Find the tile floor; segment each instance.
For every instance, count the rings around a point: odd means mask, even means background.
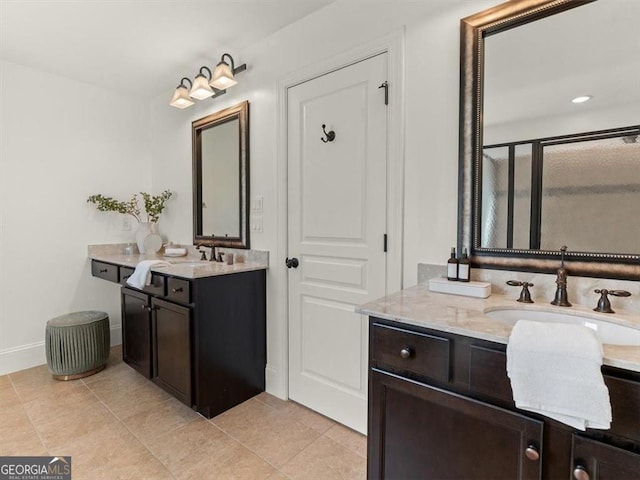
[[[113,347],[107,369],[100,373],[81,380],[63,382],[53,381],[45,365],[0,377],[0,455],[45,455],[72,456],[72,480],[163,479],[286,479],[299,480],[364,479],[366,475],[366,437],[293,402],[287,402],[264,393],[210,420],[205,419],[141,376],[121,361],[121,347]]]

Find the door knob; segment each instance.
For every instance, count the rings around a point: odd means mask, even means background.
[[[288,259],[290,258],[286,258],[285,265],[286,263],[287,268],[296,268],[299,266],[299,262],[297,258],[293,257],[295,258]]]
[[[590,480],[590,477],[585,467],[581,465],[577,465],[573,471],[573,475],[576,480]]]
[[[533,445],[529,445],[525,450],[525,456],[530,460],[535,461],[539,460],[540,456],[538,449],[534,446]]]

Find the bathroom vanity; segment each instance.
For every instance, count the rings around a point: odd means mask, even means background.
[[[434,478],[439,480],[478,479],[504,480],[527,479],[625,480],[637,478],[640,471],[640,346],[606,346],[603,374],[610,393],[613,419],[610,429],[581,432],[545,417],[517,409],[513,401],[510,383],[506,373],[506,345],[512,326],[507,322],[488,317],[485,312],[507,306],[516,308],[514,300],[496,296],[483,300],[428,292],[427,286],[417,286],[363,306],[358,311],[370,316],[369,345],[368,479]],[[631,314],[619,320],[625,325],[640,330],[640,315]]]
[[[123,360],[142,375],[206,417],[210,418],[264,391],[266,358],[266,265],[251,263],[230,265],[214,262],[186,261],[151,270],[151,284],[141,290],[128,286],[125,281],[133,272],[136,264],[145,257],[116,255],[93,256],[91,261],[92,275],[113,282],[121,283]]]

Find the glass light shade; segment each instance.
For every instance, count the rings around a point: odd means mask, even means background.
[[[225,62],[221,61],[216,67],[213,73],[211,83],[210,81],[209,85],[215,88],[220,90],[224,90],[237,84],[237,82],[234,77],[234,75],[229,65]]]
[[[189,107],[195,103],[189,96],[188,90],[185,86],[181,85],[177,87],[173,95],[170,105],[181,109]]]
[[[208,80],[203,74],[198,74],[195,78],[191,89],[188,96],[201,100],[212,96],[214,93],[212,89],[209,85]]]

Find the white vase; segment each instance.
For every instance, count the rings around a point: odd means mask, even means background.
[[[142,254],[146,253],[146,250],[144,246],[144,241],[147,236],[153,233],[156,233],[156,224],[152,222],[140,222],[137,230],[135,236],[139,251]]]

